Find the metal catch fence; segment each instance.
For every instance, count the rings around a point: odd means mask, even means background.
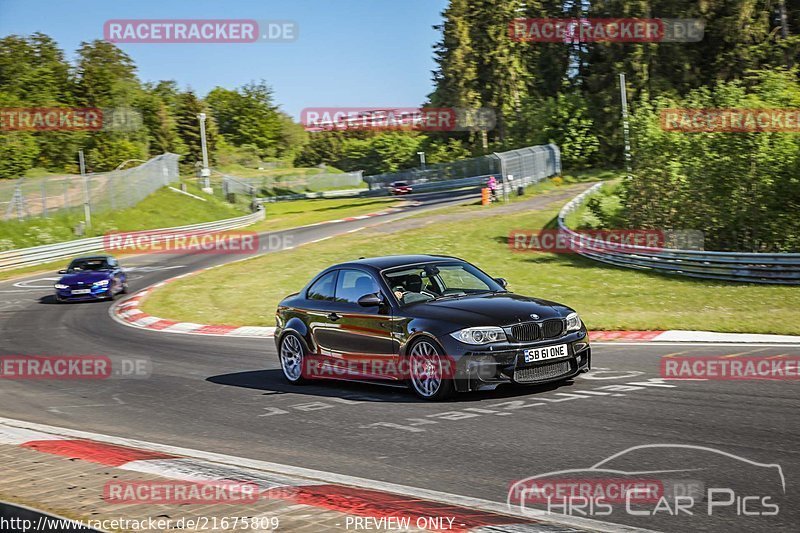
[[[84,176],[78,175],[49,176],[40,178],[22,178],[12,181],[0,182],[0,214],[3,220],[24,219],[30,217],[47,217],[57,212],[87,206],[93,212],[117,209],[133,206],[158,189],[179,179],[178,162],[179,156],[175,154],[161,154],[138,166],[123,170],[101,173],[88,174]]]

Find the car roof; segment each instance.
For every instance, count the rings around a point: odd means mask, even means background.
[[[431,255],[419,254],[421,255],[398,255],[364,258],[336,265],[330,268],[343,268],[349,266],[365,266],[374,268],[380,270],[402,266],[435,261],[464,261],[451,256]]]
[[[114,257],[110,255],[96,255],[92,256],[84,256],[73,259],[71,262],[77,261],[88,260],[104,260],[113,259]]]

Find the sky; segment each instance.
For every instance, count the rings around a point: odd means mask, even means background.
[[[440,23],[446,0],[50,0],[0,0],[0,37],[11,34],[26,35],[39,31],[53,37],[71,60],[82,41],[102,39],[104,22],[110,19],[246,19],[295,21],[299,36],[294,42],[235,44],[147,44],[139,43],[117,44],[135,61],[141,81],[175,80],[183,88],[190,87],[203,97],[215,86],[232,88],[263,79],[273,88],[276,102],[285,111],[297,119],[305,107],[418,107],[432,90],[431,71],[435,68],[432,48],[440,36],[431,26]]]

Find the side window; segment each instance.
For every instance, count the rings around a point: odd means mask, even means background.
[[[307,291],[306,297],[311,300],[315,300],[334,301],[334,283],[337,271],[332,271],[318,279]]]
[[[119,266],[115,258],[110,258],[110,256],[107,260],[107,265],[113,268],[114,268]]]
[[[367,273],[360,270],[354,270],[342,269],[337,280],[335,294],[337,302],[350,303],[356,304],[359,298],[367,294],[379,292],[379,287],[373,277]]]

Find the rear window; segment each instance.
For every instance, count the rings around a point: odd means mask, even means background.
[[[363,296],[381,291],[373,277],[365,272],[358,270],[345,269],[340,271],[337,281],[335,295],[338,302],[357,304],[359,299]]]
[[[308,289],[306,297],[311,300],[334,301],[334,284],[337,272],[333,271],[326,274],[320,278]]]
[[[71,271],[90,271],[105,270],[111,268],[105,259],[94,259],[90,260],[74,260],[67,269]]]

